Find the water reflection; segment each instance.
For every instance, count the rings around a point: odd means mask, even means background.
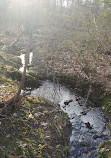
[[[62,110],[67,113],[70,119],[70,121],[72,124],[72,134],[70,138],[70,156],[67,158],[88,158],[87,152],[85,151],[89,151],[91,153],[90,158],[97,158],[97,153],[98,145],[102,142],[109,139],[110,132],[108,128],[104,128],[105,120],[104,116],[100,108],[95,108],[91,107],[87,108],[84,106],[85,99],[83,97],[82,100],[83,104],[81,107],[79,104],[76,100],[75,94],[70,92],[70,90],[65,87],[58,84],[53,83],[49,81],[45,81],[42,86],[41,86],[37,89],[33,90],[31,94],[34,95],[41,96],[57,104],[59,104]],[[87,122],[89,122],[92,128],[89,129],[86,125]],[[66,100],[67,102],[69,100],[73,100],[66,105],[65,104]],[[85,110],[86,110],[86,114],[84,115],[81,113]],[[83,101],[84,99],[84,103]]]
[[[18,57],[20,57],[22,64],[22,68],[21,66],[19,70],[22,72],[24,71],[25,61],[25,54],[22,54]],[[30,52],[29,57],[29,64],[31,64],[33,56],[33,52]],[[28,70],[25,71],[28,72]]]

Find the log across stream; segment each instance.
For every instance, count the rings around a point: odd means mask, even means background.
[[[81,97],[77,100],[75,94],[70,91],[71,90],[66,87],[49,81],[44,81],[42,85],[38,88],[33,90],[30,95],[40,96],[45,98],[51,101],[60,106],[60,107],[69,117],[70,121],[72,125],[72,133],[70,137],[70,143],[69,141],[70,150],[70,154],[68,158],[97,158],[98,154],[97,152],[98,150],[98,145],[102,142],[108,140],[110,136],[110,132],[106,125],[105,126],[106,121],[103,113],[101,109],[97,107],[92,106],[92,104],[87,107],[84,106],[86,101],[86,99]],[[22,56],[22,61],[24,61],[23,57],[25,56]]]

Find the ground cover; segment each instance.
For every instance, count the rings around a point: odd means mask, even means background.
[[[0,121],[0,127],[1,125],[0,131],[1,135],[0,144],[0,151],[1,149],[0,156],[3,158],[3,157],[12,158],[19,158],[17,157],[23,158],[27,157],[34,158],[38,158],[42,157],[47,158],[63,158],[67,157],[69,150],[68,144],[69,140],[69,136],[71,131],[71,124],[69,123],[67,115],[60,110],[57,106],[50,102],[41,98],[29,96],[27,96],[26,99],[22,99],[18,102],[16,106],[16,110],[9,112],[8,111],[8,115],[3,117]]]

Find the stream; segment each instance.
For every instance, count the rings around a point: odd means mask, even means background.
[[[20,57],[21,61],[23,66],[19,68],[21,69],[18,69],[22,72],[23,72],[25,64],[25,54],[21,54],[21,55],[17,57]],[[29,57],[29,64],[31,64],[33,55],[33,52],[30,52]],[[28,70],[27,71],[28,73]]]
[[[38,87],[40,88],[34,89],[31,93],[31,95],[37,96],[41,96],[55,103],[56,104],[58,104],[63,111],[69,115],[70,121],[72,125],[72,133],[70,137],[70,143],[69,141],[70,150],[70,154],[67,158],[97,158],[98,154],[97,153],[98,149],[98,145],[102,142],[108,140],[110,136],[110,132],[108,128],[105,125],[106,121],[103,113],[101,109],[97,107],[94,107],[90,105],[87,107],[84,106],[86,101],[86,99],[81,97],[77,100],[75,94],[71,92],[71,90],[66,87],[56,83],[47,80],[43,82],[42,86]],[[19,57],[22,59],[22,63],[24,63],[24,54]],[[30,63],[32,59],[33,55],[30,55]]]

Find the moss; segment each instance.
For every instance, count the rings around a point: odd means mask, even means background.
[[[18,70],[22,65],[22,63],[20,58],[15,56],[14,56],[11,61],[12,64],[13,62],[13,67],[17,68]]]
[[[17,80],[21,80],[20,79],[19,75],[20,76],[18,72],[18,69],[21,65],[21,60],[17,57],[13,55],[11,55],[5,52],[0,52],[0,83],[2,83],[6,82],[7,79],[11,77],[15,79],[18,77],[19,79]]]
[[[111,140],[109,140],[109,141],[101,143],[99,147],[99,152],[98,150],[99,155],[98,158],[111,158]]]
[[[26,80],[30,85],[31,82],[35,82],[35,78],[32,76],[28,74],[26,74],[25,78],[25,82]]]
[[[111,132],[111,122],[109,122],[108,126]]]
[[[26,106],[31,107],[31,105],[28,101],[24,100],[26,101],[24,102]]]
[[[26,73],[25,79],[24,88],[31,87],[33,89],[34,88],[38,88],[41,84],[39,79],[38,78],[38,77],[27,74]]]
[[[85,97],[86,97],[89,91],[90,85],[91,87],[91,91],[89,96],[89,100],[93,102],[95,106],[101,106],[101,96],[104,94],[105,90],[103,86],[98,82],[97,81],[93,82],[85,78],[81,77],[77,75],[75,75],[60,73],[48,74],[47,75],[46,70],[44,74],[42,71],[40,73],[38,69],[37,71],[37,67],[34,67],[30,70],[33,71],[32,76],[34,76],[38,78],[39,75],[39,79],[43,80],[47,80],[47,79],[52,81],[55,80],[55,82],[58,82],[64,85],[67,85],[70,89],[70,90],[74,91],[74,89],[76,89],[75,93],[78,95]],[[34,71],[36,71],[35,73],[34,75]],[[38,71],[38,75],[37,73]],[[31,72],[30,73],[31,75]]]
[[[21,155],[22,154],[22,150],[16,142],[14,137],[10,136],[12,137],[6,138],[4,140],[4,135],[2,139],[1,137],[0,144],[1,144],[6,147],[2,150],[4,151],[1,150],[2,153],[3,151],[3,155],[2,156],[5,157],[12,158],[12,154],[13,155],[17,156],[15,155]],[[12,150],[13,147],[13,152]],[[1,153],[0,155],[1,156]]]
[[[13,78],[11,79],[14,80],[20,81],[22,76],[22,73],[20,71],[16,70],[14,71],[13,71],[9,73],[9,77]]]
[[[34,103],[40,103],[41,101],[40,102],[39,97],[34,97],[32,101]]]
[[[0,84],[4,84],[2,83],[6,82],[7,78],[2,74],[0,72]]]
[[[68,146],[64,146],[63,151],[64,149],[64,152],[68,153],[70,151],[70,147]]]
[[[37,74],[37,70],[34,70],[30,68],[28,72],[30,74],[33,76],[36,76]]]
[[[110,117],[111,115],[111,97],[109,96],[104,96],[102,99],[102,107],[103,111],[109,114]]]
[[[38,83],[36,78],[28,74],[26,74],[25,79],[25,84],[24,82],[25,86],[26,87],[34,87],[34,89],[37,85],[37,82],[39,86],[39,83]],[[16,69],[17,70],[11,71],[8,73],[8,77],[11,77],[13,81],[14,80],[20,81],[22,76],[22,72],[20,72],[20,71]]]
[[[0,132],[3,130],[0,141],[1,147],[4,147],[3,148],[0,152],[0,157],[4,158],[5,157],[9,158],[16,157],[14,158],[22,157],[26,158],[29,157],[34,158],[38,157],[46,158],[50,157],[59,158],[66,158],[69,151],[68,143],[69,141],[69,137],[71,130],[71,128],[66,125],[70,123],[68,118],[57,106],[45,99],[38,97],[31,96],[27,96],[25,101],[24,99],[24,106],[22,103],[22,106],[16,106],[18,107],[14,113],[16,113],[16,118],[14,114],[14,116],[9,119],[3,120],[1,125]],[[12,116],[12,112],[11,115]]]
[[[14,55],[9,54],[5,52],[0,52],[0,63],[1,61],[3,65],[9,65],[14,67],[18,69],[22,66],[21,59]]]

